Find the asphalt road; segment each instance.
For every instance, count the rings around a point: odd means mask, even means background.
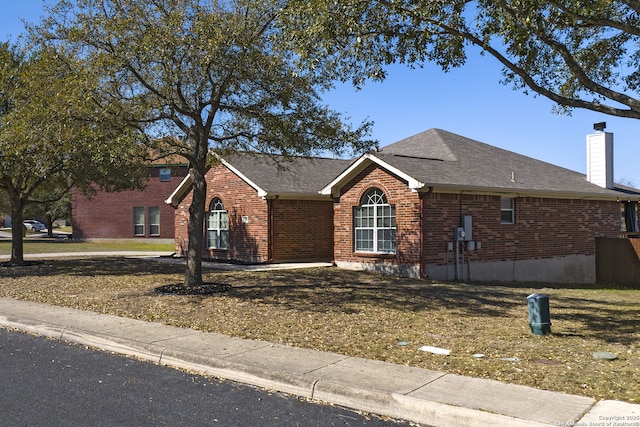
[[[0,424],[11,426],[209,426],[397,426],[404,423],[364,415],[341,408],[309,402],[290,396],[173,369],[82,347],[4,329],[0,330]]]

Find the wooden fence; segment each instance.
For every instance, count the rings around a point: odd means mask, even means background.
[[[596,281],[598,284],[619,286],[640,289],[640,238],[596,238]]]

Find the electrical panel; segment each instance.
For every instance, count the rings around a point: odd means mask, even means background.
[[[470,215],[466,215],[464,216],[463,217],[463,223],[464,235],[464,239],[465,241],[469,241],[473,240],[472,237],[472,216]]]

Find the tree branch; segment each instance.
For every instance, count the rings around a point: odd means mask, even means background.
[[[562,45],[554,40],[536,33],[541,40],[554,49],[561,55],[574,75],[586,88],[607,98],[621,103],[631,108],[624,109],[602,104],[564,96],[537,83],[528,72],[509,59],[485,40],[466,30],[450,26],[443,22],[426,17],[412,9],[403,8],[404,12],[419,21],[425,22],[442,29],[445,33],[461,37],[472,44],[481,48],[495,58],[506,68],[522,79],[525,85],[540,94],[563,106],[588,109],[599,112],[620,117],[640,119],[640,103],[635,99],[624,94],[599,85],[587,76],[568,50]],[[382,1],[392,7],[390,2]]]

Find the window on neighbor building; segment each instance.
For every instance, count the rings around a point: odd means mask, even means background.
[[[171,168],[161,168],[160,171],[160,181],[171,181]]]
[[[144,236],[145,232],[145,228],[144,207],[133,207],[133,212],[134,236]]]
[[[395,253],[396,249],[396,225],[395,206],[388,204],[387,200],[383,192],[377,188],[372,188],[363,195],[360,206],[354,207],[354,229],[355,251],[379,253]]]
[[[513,198],[501,197],[501,224],[515,224],[515,199]]]
[[[171,181],[171,168],[161,168],[159,172],[160,181]]]
[[[149,236],[158,236],[160,233],[160,214],[159,207],[149,207],[148,210],[149,232]]]
[[[219,198],[214,198],[210,205],[210,209],[207,216],[207,244],[209,248],[216,249],[228,249],[229,237],[229,230],[228,213],[224,208],[222,202]]]

